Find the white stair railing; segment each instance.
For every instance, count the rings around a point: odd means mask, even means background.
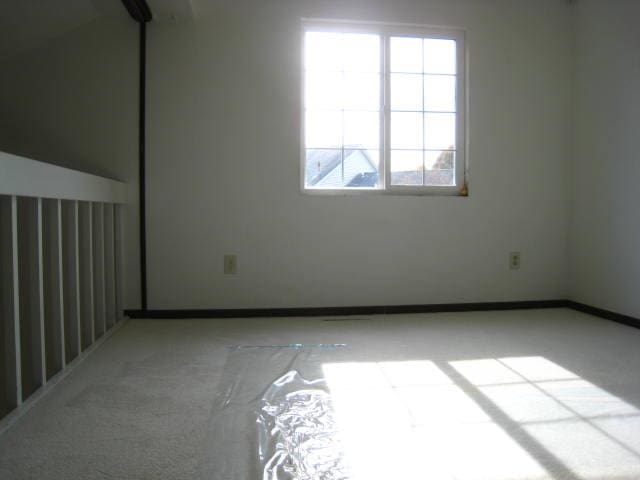
[[[126,187],[124,183],[0,152],[0,420],[0,431],[11,417],[16,417],[47,387],[62,377],[69,366],[78,361],[96,341],[105,337],[120,321],[123,315],[121,281],[122,244],[121,209],[126,197]]]

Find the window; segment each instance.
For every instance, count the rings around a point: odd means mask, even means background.
[[[302,180],[304,190],[314,192],[355,191],[382,191],[394,193],[426,193],[459,194],[465,186],[464,59],[464,34],[460,31],[372,24],[306,22],[304,28],[303,103],[303,157]]]

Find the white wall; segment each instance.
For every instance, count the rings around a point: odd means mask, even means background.
[[[247,0],[217,3],[194,21],[149,24],[149,109],[150,113],[149,164],[149,308],[216,308],[408,304],[565,298],[567,294],[567,161],[569,144],[570,22],[571,7],[558,0],[455,0],[409,1]],[[302,16],[450,25],[467,29],[470,101],[469,126],[470,197],[411,197],[375,195],[323,197],[305,195],[299,191],[300,85],[300,20]],[[239,272],[235,277],[222,275],[222,258],[224,253],[238,254]],[[508,252],[522,251],[522,270],[508,270]]]
[[[157,21],[149,25],[150,76],[149,255],[150,308],[258,307],[387,304],[569,298],[629,315],[640,316],[640,298],[636,293],[640,278],[640,222],[634,220],[639,166],[634,132],[640,115],[639,3],[632,0],[580,0],[570,7],[560,0],[449,0],[411,1],[247,0],[229,2],[212,0],[195,21]],[[470,198],[364,196],[318,197],[299,193],[299,20],[302,16],[453,25],[467,29],[469,54],[470,122]],[[137,53],[137,26],[129,20],[102,18],[0,64],[0,149],[128,182],[131,202],[127,215],[127,307],[137,307],[139,300],[137,220]],[[222,276],[222,254],[239,254],[239,275]],[[507,253],[516,250],[523,252],[523,268],[516,272],[507,269]]]
[[[576,67],[573,81],[574,99],[573,117],[574,121],[572,166],[571,263],[571,297],[578,301],[640,318],[640,250],[640,218],[638,214],[640,169],[638,130],[640,118],[640,2],[633,0],[579,0],[576,11]]]
[[[35,48],[26,51],[0,63],[0,150],[123,181],[128,184],[129,203],[125,211],[125,306],[139,307],[137,178],[138,30],[134,22],[124,16],[116,18],[100,18]]]

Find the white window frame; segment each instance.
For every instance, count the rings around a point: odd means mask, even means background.
[[[457,28],[426,26],[411,24],[399,24],[309,19],[302,20],[300,76],[301,94],[301,143],[300,166],[301,191],[308,194],[333,195],[369,194],[373,193],[399,195],[435,195],[468,196],[467,183],[467,109],[466,52],[465,31]],[[367,33],[380,35],[382,44],[381,53],[381,86],[380,90],[382,108],[380,112],[380,158],[378,187],[345,187],[332,189],[307,187],[305,181],[306,156],[305,123],[305,34],[309,31],[351,33]],[[391,116],[390,99],[390,40],[391,36],[447,39],[456,40],[456,128],[455,186],[392,185],[390,171],[390,120]]]

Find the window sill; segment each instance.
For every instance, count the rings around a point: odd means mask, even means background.
[[[393,187],[388,189],[374,188],[352,188],[336,189],[302,188],[301,193],[314,196],[348,196],[371,195],[404,196],[435,196],[466,197],[470,196],[466,184],[463,188],[455,187],[433,187],[429,188],[419,187]]]

